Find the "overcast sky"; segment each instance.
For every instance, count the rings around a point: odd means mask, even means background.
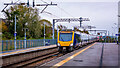
[[[48,8],[44,11],[51,13],[52,14],[42,13],[42,14],[40,13],[41,18],[50,20],[52,23],[52,19],[57,18],[80,18],[78,17],[88,18],[91,20],[89,21],[85,21],[83,22],[83,26],[90,25],[92,25],[96,27],[96,29],[105,29],[109,31],[110,31],[110,35],[113,35],[111,34],[116,32],[112,29],[112,26],[115,27],[114,23],[118,23],[118,16],[117,18],[118,12],[118,2],[119,0],[42,0],[47,2],[50,3],[52,1],[53,3],[57,3],[57,6],[52,6],[46,7]],[[61,23],[60,22],[57,24],[61,24],[67,26],[68,28],[72,28],[74,26],[79,26],[79,22],[73,22],[69,23],[65,22]],[[18,0],[4,0],[0,1],[0,11],[5,7],[4,4],[5,3],[10,3],[11,1],[15,2]],[[40,3],[44,3],[40,0],[35,0],[36,5],[37,4]],[[3,13],[0,12],[0,18],[5,18],[3,14]],[[39,13],[44,7],[35,7],[39,9]],[[27,2],[27,0],[19,0],[22,2]],[[32,4],[32,0],[30,0],[31,6]],[[115,28],[116,30],[117,33],[117,28]]]

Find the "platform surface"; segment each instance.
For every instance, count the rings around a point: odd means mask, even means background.
[[[96,65],[96,67],[100,66],[100,62],[101,56],[102,51],[103,43],[97,43],[99,42],[92,44],[91,44],[82,48],[80,48],[80,49],[67,54],[63,56],[53,60],[42,65],[40,66],[48,66],[52,67],[56,66],[60,67],[59,66],[61,67],[62,66],[89,66],[87,67],[91,66],[95,67]],[[106,43],[105,45],[104,43],[103,57],[102,62],[102,66],[116,66],[114,67],[118,66],[118,45],[115,43]]]
[[[33,51],[46,49],[56,47],[58,45],[52,45],[48,46],[43,46],[30,48],[22,49],[16,50],[8,51],[1,53],[0,52],[0,56],[7,56],[16,54],[29,52]]]

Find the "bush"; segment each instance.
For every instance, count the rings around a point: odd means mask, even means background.
[[[13,39],[13,35],[9,34],[11,33],[5,32],[2,34],[2,39]]]

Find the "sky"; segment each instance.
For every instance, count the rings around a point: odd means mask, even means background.
[[[52,2],[57,4],[57,6],[48,6],[47,8],[44,13],[38,13],[40,14],[38,15],[40,15],[42,19],[46,19],[52,22],[53,19],[64,18],[78,18],[82,17],[84,18],[88,18],[91,20],[89,21],[84,21],[82,25],[83,26],[91,25],[97,27],[94,29],[101,29],[109,31],[110,34],[108,35],[112,35],[112,33],[117,33],[117,28],[116,28],[117,26],[113,24],[116,23],[118,24],[118,16],[117,18],[118,12],[118,2],[119,0],[35,0],[35,4],[40,4],[42,3],[43,5],[43,1],[47,2],[48,3]],[[75,26],[79,26],[79,22],[69,22],[71,23],[65,22],[60,22],[56,23],[56,25],[60,25],[61,24],[69,28],[69,29],[74,27]],[[5,7],[4,4],[5,3],[10,3],[11,1],[15,2],[18,0],[1,0],[0,3],[0,11]],[[0,14],[0,18],[5,18],[3,13],[1,11]],[[35,7],[39,9],[39,12],[41,12],[41,10],[45,7]],[[27,2],[27,0],[20,0],[20,2]],[[32,5],[32,0],[30,0],[30,4]],[[45,13],[46,12],[48,12],[52,14]],[[115,28],[112,28],[113,27]]]

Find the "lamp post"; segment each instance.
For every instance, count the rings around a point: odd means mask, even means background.
[[[114,27],[112,27],[114,32],[113,34],[112,32],[114,40],[115,42],[115,38],[114,35],[115,31]]]
[[[14,37],[15,35],[14,46],[15,51],[16,49],[16,33],[17,35],[16,28],[16,14],[15,17],[15,30]]]
[[[44,23],[44,47],[45,45],[45,21]]]
[[[117,34],[119,35],[119,24],[114,23],[115,27],[116,25],[117,30]],[[118,36],[117,37],[117,45],[118,43]]]
[[[24,36],[25,34],[24,41],[24,48],[26,48],[26,30],[28,30],[28,28],[23,28],[24,32],[25,30]],[[26,27],[28,24],[29,23],[25,23]]]
[[[115,37],[116,31],[115,33],[115,28],[118,28],[116,27],[112,27],[114,32],[114,36],[113,34],[114,38],[114,42],[115,41]],[[116,25],[115,22],[114,24]]]

